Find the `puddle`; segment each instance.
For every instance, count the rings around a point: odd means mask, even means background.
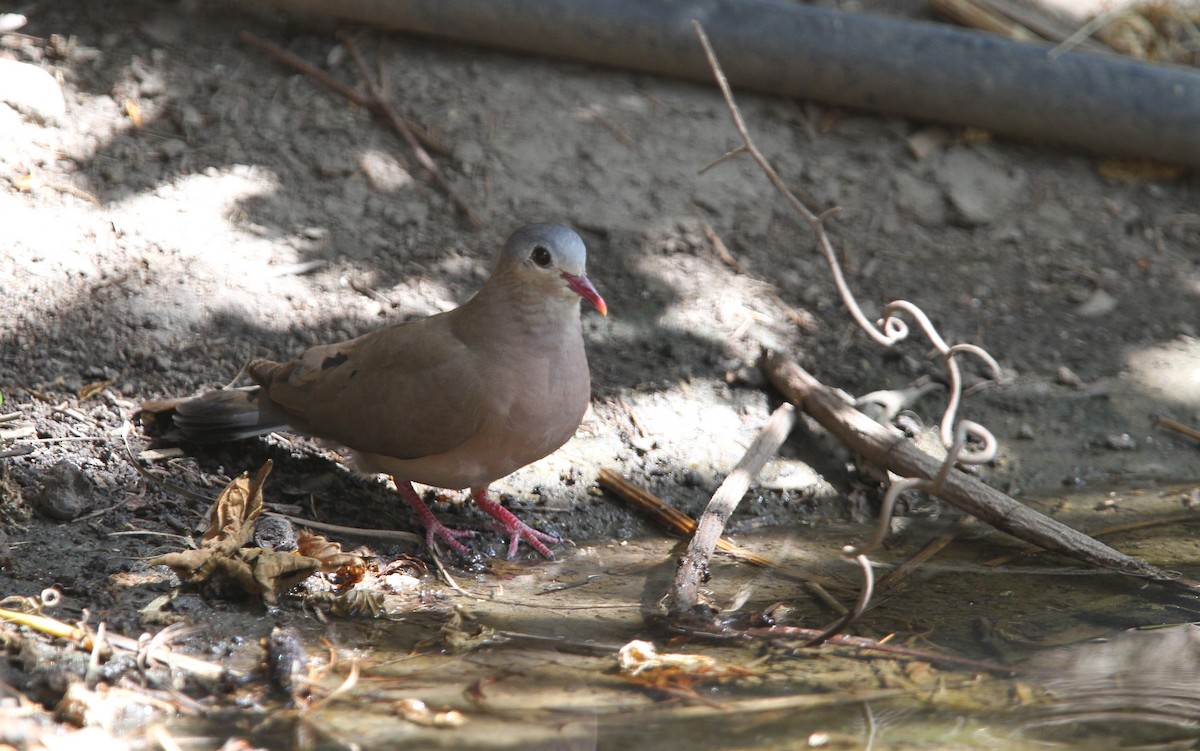
[[[1011,666],[1016,677],[954,669],[907,657],[832,645],[809,649],[796,642],[685,639],[655,627],[658,604],[672,575],[673,542],[665,539],[581,545],[558,561],[526,566],[499,564],[485,575],[458,581],[465,593],[441,588],[447,608],[376,619],[309,620],[300,625],[302,641],[319,678],[314,697],[333,695],[306,710],[225,712],[218,720],[179,720],[169,727],[176,740],[199,748],[236,734],[269,748],[773,749],[788,748],[1088,749],[1119,746],[1184,747],[1200,739],[1200,629],[1193,626],[1200,599],[1163,585],[1078,567],[1062,557],[1020,553],[1016,541],[974,524],[946,549],[880,596],[852,633],[903,647]],[[835,617],[787,573],[787,566],[848,584],[834,594],[848,603],[853,597],[853,568],[836,554],[842,545],[866,538],[867,528],[821,524],[796,530],[768,530],[736,536],[737,543],[786,564],[760,570],[717,556],[709,585],[713,603],[745,613],[784,603],[772,612],[781,624],[821,628]],[[1122,519],[1177,515],[1182,489],[1151,489],[1065,498],[1037,505],[1076,526],[1093,529]],[[1128,532],[1108,540],[1122,549],[1194,578],[1197,571],[1196,526],[1180,523]],[[618,670],[616,652],[631,639],[650,640],[663,652],[710,659],[707,671],[674,670],[631,676]],[[876,557],[881,579],[949,524],[917,519]]]

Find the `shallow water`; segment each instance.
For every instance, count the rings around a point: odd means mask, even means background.
[[[911,648],[1009,666],[1015,677],[833,645],[808,649],[795,642],[684,639],[657,626],[658,604],[672,575],[673,541],[660,539],[586,545],[566,550],[559,561],[524,565],[497,564],[487,574],[457,580],[465,594],[441,586],[442,607],[393,612],[379,619],[338,619],[301,625],[302,643],[321,675],[314,696],[326,696],[356,675],[335,697],[307,709],[225,713],[219,721],[179,721],[171,729],[181,744],[201,747],[236,733],[266,747],[335,748],[711,749],[838,748],[906,749],[1184,748],[1200,740],[1200,630],[1187,623],[1199,619],[1200,597],[1163,584],[1087,569],[1061,557],[1026,553],[998,566],[988,561],[1021,550],[1014,540],[976,524],[897,586],[886,586],[851,633]],[[748,614],[782,602],[773,614],[782,624],[821,628],[835,616],[787,574],[788,567],[847,583],[834,594],[848,604],[854,597],[854,569],[837,554],[842,545],[867,538],[868,528],[825,524],[794,530],[763,530],[736,536],[736,542],[784,564],[763,570],[717,557],[709,584],[713,603]],[[1169,488],[1054,499],[1037,505],[1082,528],[1179,513],[1182,489]],[[1194,578],[1199,571],[1195,525],[1178,523],[1119,535],[1106,541],[1127,552]],[[618,670],[616,651],[632,639],[652,640],[660,651],[713,658],[710,666],[629,675]],[[950,525],[946,520],[914,520],[875,557],[880,578]],[[338,661],[330,670],[321,638],[330,642]]]

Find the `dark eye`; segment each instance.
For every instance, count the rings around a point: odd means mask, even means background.
[[[546,268],[550,266],[552,262],[552,257],[550,251],[544,246],[538,245],[533,248],[530,258],[538,267]]]

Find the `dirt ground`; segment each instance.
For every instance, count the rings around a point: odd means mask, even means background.
[[[639,516],[596,489],[596,472],[610,466],[694,514],[745,449],[775,402],[754,364],[764,345],[787,351],[824,382],[855,394],[904,386],[939,369],[920,340],[883,352],[852,326],[806,228],[747,158],[700,170],[740,142],[715,88],[365,31],[356,32],[399,114],[427,127],[451,152],[437,163],[486,224],[474,231],[382,122],[237,40],[240,29],[271,39],[353,86],[358,76],[332,29],[237,5],[135,1],[37,5],[21,35],[6,34],[0,55],[50,71],[65,100],[65,114],[43,116],[35,105],[0,104],[0,413],[19,413],[0,427],[0,452],[27,445],[33,451],[0,459],[0,597],[62,589],[65,618],[81,612],[133,636],[147,629],[138,610],[175,583],[142,561],[194,538],[207,506],[164,485],[163,481],[212,497],[229,478],[275,459],[267,502],[331,523],[412,529],[404,507],[381,479],[356,477],[310,440],[279,436],[142,463],[157,480],[144,479],[126,450],[124,427],[134,456],[151,446],[134,417],[142,398],[192,394],[229,383],[252,357],[288,358],[306,347],[454,307],[485,279],[493,251],[513,227],[531,220],[558,220],[577,227],[589,245],[589,274],[609,303],[610,316],[583,313],[593,377],[593,408],[571,444],[497,485],[520,516],[577,541],[659,534]],[[1002,443],[1000,459],[981,474],[1018,497],[1074,488],[1195,481],[1200,472],[1197,444],[1154,425],[1154,413],[1200,424],[1200,181],[1186,174],[1162,178],[1115,169],[1102,158],[785,100],[743,94],[739,102],[760,148],[815,208],[842,207],[830,226],[851,283],[870,315],[897,297],[919,303],[949,341],[983,345],[1004,367],[1003,383],[970,397],[963,414],[990,427]],[[848,520],[849,453],[808,425],[784,450],[734,516],[733,529]],[[244,637],[262,637],[272,622],[255,603],[208,605],[244,614]],[[746,272],[725,265],[704,237],[709,223]],[[483,528],[475,509],[442,505],[443,518]],[[940,416],[940,391],[913,407],[926,423]],[[485,532],[476,545],[486,559],[503,554],[503,540]],[[376,543],[380,557],[416,548]]]

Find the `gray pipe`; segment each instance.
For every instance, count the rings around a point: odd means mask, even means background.
[[[1110,154],[1138,156],[1200,167],[1200,71],[1078,53],[1047,59],[1048,46],[1020,43],[937,24],[850,14],[771,0],[269,0],[287,9],[333,15],[399,30],[452,40],[709,82],[713,79],[689,22],[700,19],[735,90],[739,88],[926,120],[980,127],[1002,135],[1037,141],[1049,141]]]

